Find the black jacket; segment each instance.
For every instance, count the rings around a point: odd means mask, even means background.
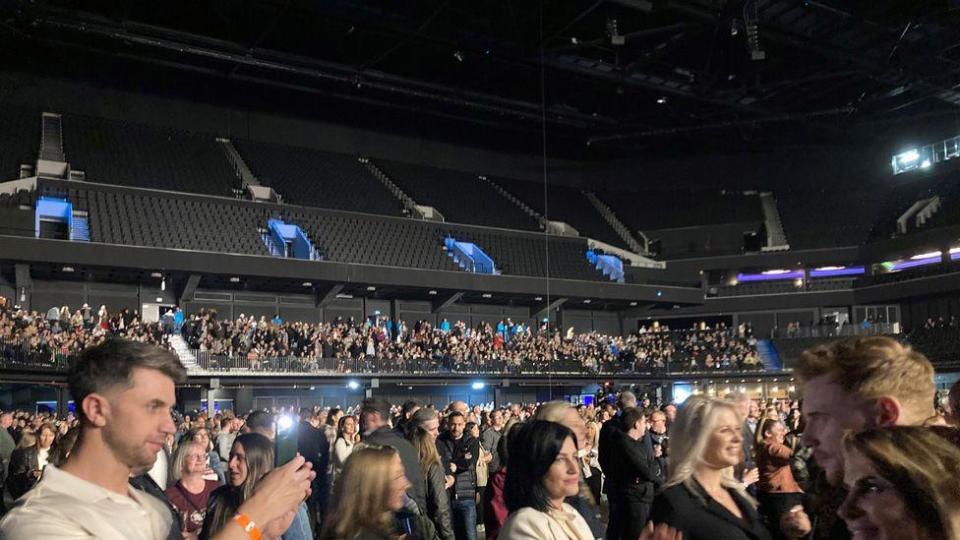
[[[455,481],[452,491],[451,499],[473,499],[476,494],[476,467],[480,451],[480,441],[466,434],[459,439],[454,440],[447,431],[438,438],[438,447],[445,465],[452,463],[457,466],[453,474]]]
[[[734,491],[730,491],[744,517],[740,519],[733,515],[728,510],[708,496],[700,484],[693,480],[693,489],[681,484],[669,487],[655,497],[650,518],[656,524],[665,523],[682,531],[684,540],[770,540],[771,536],[762,523],[759,514],[752,504]]]
[[[631,439],[625,432],[614,432],[609,442],[611,453],[608,464],[610,468],[607,472],[607,480],[609,484],[609,493],[628,498],[633,502],[652,503],[654,499],[654,495],[664,480],[658,463],[647,446],[648,439],[644,437],[638,440]]]
[[[425,494],[426,490],[426,483],[420,467],[418,454],[410,442],[396,435],[394,431],[388,427],[384,426],[363,438],[363,442],[384,446],[391,446],[398,451],[405,470],[406,475],[411,485],[407,493],[417,504],[421,513],[424,513],[427,507]]]
[[[9,492],[13,499],[17,499],[29,490],[37,483],[38,479],[32,472],[39,468],[37,446],[22,448],[17,448],[11,454],[6,485]]]
[[[318,506],[321,513],[325,510],[327,494],[329,489],[328,484],[329,479],[327,474],[329,462],[330,445],[323,429],[314,427],[308,422],[301,421],[299,425],[298,435],[298,452],[307,460],[311,462],[316,473],[316,477],[312,483],[312,492],[311,497]]]
[[[450,511],[450,506],[446,488],[444,470],[439,464],[433,463],[427,473],[426,514],[433,522],[436,528],[438,537],[442,540],[454,540],[454,535]]]

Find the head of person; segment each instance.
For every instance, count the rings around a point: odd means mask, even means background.
[[[172,481],[178,481],[182,478],[202,475],[207,468],[208,460],[208,455],[202,444],[191,440],[186,440],[178,446],[173,458],[171,469]]]
[[[672,424],[675,420],[677,415],[678,410],[675,404],[665,404],[662,409],[666,416],[668,424]]]
[[[344,415],[343,411],[338,407],[333,407],[328,413],[326,420],[326,424],[330,426],[338,427],[341,419]]]
[[[655,411],[650,414],[648,421],[649,420],[650,431],[655,434],[662,435],[667,432],[667,415],[661,411]]]
[[[562,499],[579,494],[579,467],[575,437],[570,429],[556,422],[533,420],[524,424],[520,424],[511,429],[509,434],[508,449],[509,460],[504,491],[507,508],[512,512],[528,506],[542,512],[552,509],[561,509]]]
[[[761,443],[771,443],[784,444],[786,433],[787,433],[786,426],[778,419],[773,419],[767,418],[762,421],[759,427],[758,431]]]
[[[502,428],[503,424],[503,413],[500,409],[495,409],[488,415],[490,427],[497,429]]]
[[[838,512],[856,538],[886,540],[899,538],[940,539],[950,540],[960,538],[960,449],[931,429],[915,426],[894,426],[847,433],[843,440],[844,473],[843,482],[850,490]]]
[[[388,537],[395,537],[392,521],[393,512],[402,509],[406,490],[410,487],[399,455],[395,448],[359,445],[345,462],[343,471],[335,483],[331,500],[335,501],[324,526],[322,537],[351,538],[358,532],[362,531]]]
[[[71,453],[79,435],[79,427],[75,426],[68,429],[56,442],[50,457],[50,461],[54,466],[61,467],[67,460]]]
[[[46,450],[51,448],[55,441],[56,437],[56,428],[53,423],[47,422],[43,422],[36,431],[37,441],[37,448]]]
[[[467,422],[465,429],[465,433],[474,438],[480,438],[480,433],[479,424],[475,422]]]
[[[728,400],[707,397],[700,395],[694,395],[687,399],[678,413],[677,419],[671,428],[671,462],[672,474],[666,485],[685,484],[693,490],[694,475],[701,468],[723,471],[723,485],[737,490],[744,494],[742,485],[734,480],[731,472],[733,467],[740,463],[743,452],[742,423],[735,404]]]
[[[380,428],[389,426],[391,415],[391,404],[385,399],[377,397],[365,398],[361,407],[360,415],[361,433],[367,434]]]
[[[796,372],[803,388],[803,414],[807,418],[802,440],[813,450],[814,459],[826,473],[829,482],[839,484],[843,475],[842,452],[842,436],[848,430],[858,431],[865,428],[898,425],[920,425],[935,414],[934,405],[935,388],[933,367],[926,357],[893,339],[885,337],[865,337],[839,340],[803,351]]]
[[[469,406],[463,401],[458,400],[452,402],[449,406],[449,411],[454,411],[459,412],[466,417],[469,411]]]
[[[35,446],[37,443],[37,437],[36,433],[32,430],[28,429],[24,429],[21,434],[20,440],[17,446],[19,448],[27,448]]]
[[[452,411],[447,418],[447,425],[450,435],[454,439],[459,439],[464,435],[467,423],[464,414],[458,411]]]
[[[405,421],[410,419],[416,411],[420,409],[421,405],[418,401],[414,400],[409,400],[404,402],[401,406],[401,418]]]
[[[337,426],[337,434],[338,438],[349,439],[352,443],[353,438],[357,431],[356,420],[353,416],[342,415]]]
[[[0,415],[0,429],[6,429],[10,428],[13,424],[13,414],[9,412],[5,412]]]
[[[86,349],[71,367],[68,377],[69,390],[74,399],[82,428],[77,444],[106,459],[115,460],[130,468],[131,472],[143,472],[152,466],[168,435],[173,434],[176,429],[171,416],[171,409],[175,402],[175,384],[186,381],[186,371],[175,354],[152,345],[121,339],[111,339],[99,345]]]
[[[270,440],[275,439],[275,422],[274,415],[268,412],[261,410],[257,410],[249,414],[246,421],[246,426],[249,432],[259,434]]]
[[[575,407],[564,401],[557,400],[545,403],[538,408],[534,418],[536,420],[550,421],[559,423],[565,426],[573,432],[579,449],[585,445],[586,431],[586,426],[584,421]]]
[[[734,392],[727,395],[726,399],[733,404],[738,416],[743,423],[751,415],[751,411],[756,405],[744,392]]]
[[[243,500],[249,498],[257,481],[274,468],[274,447],[272,442],[266,437],[258,433],[246,433],[236,438],[230,452],[227,479],[228,484],[240,490]]]
[[[647,420],[642,409],[635,407],[623,409],[620,418],[621,430],[633,439],[638,439],[646,433],[647,427]]]
[[[434,442],[439,436],[440,421],[438,413],[434,409],[428,408],[420,408],[411,418],[410,423],[410,427],[413,433],[420,431],[424,431]]]
[[[223,504],[214,507],[213,512],[210,516],[210,527],[211,535],[219,532],[235,514],[240,505],[251,496],[258,481],[265,475],[272,470],[274,462],[274,451],[273,444],[266,436],[256,433],[246,433],[238,436],[235,440],[229,455],[227,484],[232,487],[224,495]]]
[[[636,397],[634,393],[629,391],[624,391],[619,394],[617,401],[617,405],[620,410],[633,407],[637,407],[638,402]]]
[[[212,443],[209,430],[204,427],[199,427],[190,430],[185,434],[184,438],[199,444],[203,448],[206,453],[212,450]]]

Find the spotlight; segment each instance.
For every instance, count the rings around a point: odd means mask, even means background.
[[[307,282],[303,282],[302,285],[304,287],[310,287],[312,286],[312,282],[306,281]]]
[[[658,98],[657,97],[656,103],[662,105],[667,103],[668,99],[666,96],[662,96]]]
[[[232,283],[238,283],[240,282],[240,278],[236,276],[232,276],[229,281]]]
[[[293,418],[287,415],[282,415],[277,418],[277,424],[278,430],[287,430],[293,426]]]
[[[575,37],[571,37],[570,40],[573,45],[577,45],[579,44],[579,40]]]
[[[453,53],[454,58],[460,62],[462,63],[464,60],[464,56],[462,52],[458,50]]]
[[[485,387],[485,383],[481,381],[477,381],[472,383],[471,388],[474,390],[483,390]]]
[[[355,390],[359,389],[360,386],[358,382],[354,380],[352,380],[347,383],[347,387],[351,390]]]
[[[161,291],[165,291],[166,289],[166,281],[164,277],[161,281],[161,288],[160,286]]]

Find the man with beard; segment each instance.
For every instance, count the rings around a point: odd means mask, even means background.
[[[12,539],[78,537],[149,539],[168,538],[175,519],[162,500],[131,487],[129,479],[150,469],[167,436],[176,431],[170,412],[175,400],[175,382],[185,381],[185,370],[174,354],[149,345],[123,340],[110,340],[104,344],[87,350],[72,368],[69,378],[70,393],[74,398],[81,421],[81,432],[68,462],[59,468],[48,466],[41,479],[28,496],[23,497],[0,525],[0,537]]]
[[[68,381],[81,424],[79,436],[67,462],[60,467],[48,465],[36,486],[16,503],[0,524],[0,538],[7,540],[59,539],[150,540],[180,537],[179,525],[160,495],[155,497],[131,485],[131,477],[142,476],[153,464],[166,438],[177,431],[170,413],[175,401],[175,383],[185,381],[187,372],[174,354],[151,345],[120,339],[113,339],[85,351],[71,368]],[[248,538],[247,531],[270,525],[276,520],[291,520],[297,505],[307,493],[313,474],[300,457],[263,478],[259,491],[239,508],[237,518],[213,540]]]

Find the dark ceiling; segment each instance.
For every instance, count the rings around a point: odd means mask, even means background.
[[[548,152],[583,159],[600,159],[642,152],[675,153],[755,150],[857,140],[881,141],[900,125],[956,120],[960,105],[960,2],[907,0],[639,0],[539,1],[496,0],[407,2],[331,0],[108,2],[39,0],[5,2],[0,9],[0,34],[7,39],[7,65],[90,78],[94,82],[335,120],[396,132],[512,148],[522,152],[540,151],[542,130],[548,133]]]

